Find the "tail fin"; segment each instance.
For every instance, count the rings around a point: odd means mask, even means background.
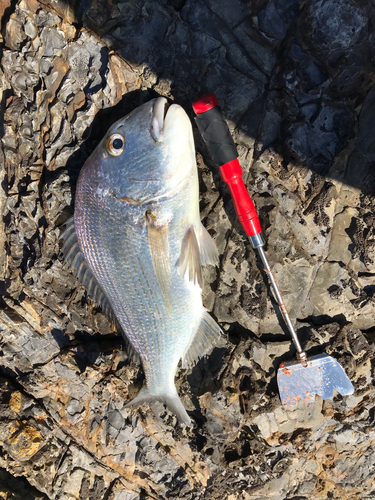
[[[158,394],[151,394],[145,385],[141,390],[137,397],[135,398],[124,407],[127,408],[140,405],[146,403],[153,403],[157,401],[161,402],[166,405],[169,410],[176,415],[179,420],[187,425],[191,425],[191,420],[186,411],[180,399],[176,390],[175,389],[175,394],[170,395]]]

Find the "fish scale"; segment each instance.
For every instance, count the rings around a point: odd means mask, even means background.
[[[186,113],[174,103],[165,114],[165,98],[159,98],[144,105],[113,125],[82,169],[77,183],[74,218],[75,234],[69,221],[63,248],[69,263],[79,268],[79,274],[108,315],[116,321],[129,345],[140,356],[146,379],[145,386],[129,406],[157,401],[163,402],[185,424],[191,421],[179,398],[174,383],[174,378],[180,358],[184,367],[198,359],[214,344],[221,330],[204,309],[201,296],[201,266],[208,263],[215,264],[218,257],[216,248],[210,236],[201,224],[199,214],[198,179],[191,125]],[[111,149],[114,136],[121,151]]]
[[[110,205],[104,206],[96,203],[84,205],[87,216],[83,216],[85,230],[82,237],[81,245],[85,248],[85,241],[101,241],[100,245],[92,246],[87,258],[91,263],[90,267],[112,305],[115,314],[129,340],[147,363],[144,367],[147,374],[153,370],[157,378],[161,379],[165,370],[162,365],[159,372],[155,369],[159,362],[159,356],[162,352],[163,363],[180,359],[184,351],[184,342],[179,342],[180,338],[185,342],[190,338],[192,329],[190,315],[171,317],[167,312],[161,296],[155,298],[154,290],[158,291],[158,285],[148,248],[146,227],[139,222],[140,230],[134,231],[130,224],[136,210],[128,217],[124,216],[124,205],[114,198]],[[183,281],[180,287],[175,286],[173,300],[174,308],[183,310],[191,294]],[[172,202],[171,212],[179,214],[174,208],[181,206],[181,194],[178,194]],[[172,242],[170,251],[171,259],[177,261],[179,250]],[[143,214],[139,209],[138,218],[143,220]],[[172,333],[160,335],[159,330]],[[176,344],[181,344],[180,351],[176,350]],[[139,248],[144,249],[143,253],[137,252]],[[80,217],[78,209],[76,218]],[[151,345],[156,347],[152,352]],[[173,272],[177,275],[176,267]],[[156,205],[155,212],[159,211]]]

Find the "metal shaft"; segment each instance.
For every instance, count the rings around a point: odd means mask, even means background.
[[[264,266],[264,270],[268,277],[274,293],[276,300],[288,329],[291,335],[296,348],[297,354],[297,358],[303,366],[307,366],[306,355],[301,346],[297,335],[292,324],[281,295],[279,290],[274,276],[272,272],[263,249],[262,246],[257,246],[256,249],[257,249],[262,260]]]

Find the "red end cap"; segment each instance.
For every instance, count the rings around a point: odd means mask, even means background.
[[[208,111],[213,108],[219,105],[218,100],[215,94],[214,93],[210,93],[203,96],[199,98],[195,101],[194,102],[192,106],[195,113],[198,115]]]

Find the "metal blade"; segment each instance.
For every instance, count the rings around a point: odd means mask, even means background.
[[[301,399],[306,403],[313,402],[317,393],[323,399],[328,399],[332,398],[335,390],[342,395],[348,395],[354,393],[354,387],[345,373],[341,365],[333,358],[326,354],[322,354],[311,357],[307,359],[307,366],[303,367],[300,362],[296,361],[287,363],[280,365],[277,376],[280,398],[283,406],[294,407]]]

